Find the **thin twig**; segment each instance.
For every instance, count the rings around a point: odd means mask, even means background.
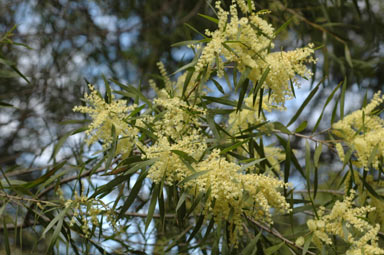
[[[143,213],[128,212],[123,215],[127,216],[136,217],[145,218],[149,215],[145,213]],[[165,214],[164,217],[167,218],[175,218],[176,215],[174,214]],[[152,218],[161,218],[161,215],[159,214],[153,214]]]
[[[322,26],[312,22],[294,10],[289,8],[283,8],[292,14],[297,17],[304,22],[318,30],[319,30],[325,33],[329,34],[336,40],[344,45],[347,45],[347,42],[343,39],[339,37],[339,36],[328,30],[323,27]]]
[[[247,216],[246,217],[247,219],[256,225],[260,228],[264,230],[278,238],[285,242],[285,243],[294,247],[298,249],[303,250],[303,247],[297,245],[292,241],[286,238],[279,232],[274,228],[270,227],[268,227],[253,219]],[[307,254],[316,255],[316,254],[310,251],[307,251]]]
[[[336,195],[343,195],[346,193],[343,191],[334,190],[324,189],[318,189],[317,192],[320,193],[328,193]],[[295,190],[292,192],[297,193],[308,193],[308,190]],[[310,192],[314,192],[314,190],[310,190]]]
[[[52,206],[58,206],[58,204],[48,201],[41,200],[29,198],[14,196],[8,194],[3,192],[0,192],[0,196],[3,197],[5,197],[11,200],[17,200],[24,201],[28,202],[41,203]]]
[[[315,138],[313,135],[307,136],[309,135],[305,135],[298,133],[291,133],[295,136],[300,137],[311,140],[315,142],[324,144],[330,148],[334,147],[333,146],[332,144],[326,141]]]
[[[98,173],[106,170],[105,169],[104,167],[93,172],[94,171],[90,170],[85,172],[79,176],[72,176],[64,179],[59,182],[60,187],[61,185],[72,181],[78,179],[83,178],[88,176],[92,173]],[[56,184],[52,184],[41,192],[41,193],[37,195],[37,198],[39,198],[43,196],[56,187]]]

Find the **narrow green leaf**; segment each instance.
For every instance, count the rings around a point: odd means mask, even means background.
[[[22,188],[29,189],[33,188],[49,179],[49,178],[66,164],[66,161],[61,162],[61,163],[54,165],[52,169],[47,171],[47,173],[32,181],[25,184],[21,185]]]
[[[293,82],[290,78],[290,85],[292,93],[294,97],[295,99],[296,97],[296,96]],[[313,85],[312,83],[311,86]]]
[[[217,21],[219,20],[213,17],[198,13],[198,16],[202,17],[216,24],[218,24],[219,21]]]
[[[8,66],[15,65],[15,62],[11,61],[7,59],[4,59],[0,54],[0,64],[3,64]]]
[[[230,151],[231,151],[237,148],[245,143],[246,143],[250,140],[249,139],[245,139],[245,140],[234,143],[228,147],[227,147],[222,150],[221,150],[220,154],[223,155]]]
[[[381,195],[377,193],[373,187],[368,183],[366,182],[365,178],[364,178],[359,175],[359,176],[363,183],[364,187],[368,190],[370,194],[374,196],[376,198],[382,201],[384,201],[384,196]]]
[[[213,82],[218,90],[219,90],[224,96],[225,92],[223,88],[220,84],[220,83],[215,80],[216,79],[212,79]]]
[[[139,192],[142,186],[142,184],[148,173],[148,170],[146,170],[142,172],[136,181],[135,185],[133,186],[127,199],[121,209],[119,214],[118,218],[122,218],[123,217],[125,213],[129,208],[137,197],[137,195]]]
[[[50,221],[50,222],[44,230],[42,234],[41,233],[41,238],[44,239],[47,232],[58,222],[63,220],[66,214],[69,209],[69,207],[67,207],[60,212],[60,213],[55,216],[53,220]]]
[[[217,128],[217,125],[214,120],[214,116],[212,114],[208,114],[206,119],[209,126],[213,133],[216,140],[219,141],[220,141],[221,137],[219,132]]]
[[[224,42],[223,41],[222,46],[230,52],[233,53],[236,57],[240,57],[239,56],[232,48],[227,45],[228,44]],[[235,87],[237,87],[236,83],[234,83]]]
[[[184,46],[195,44],[206,42],[208,42],[208,40],[204,39],[202,40],[191,40],[183,41],[172,44],[171,43],[171,47],[175,47]]]
[[[323,80],[322,79],[310,93],[298,110],[294,116],[291,119],[287,125],[287,127],[291,125],[291,124],[295,122],[302,112],[306,106],[310,101],[316,93],[318,91],[319,87]]]
[[[299,133],[303,131],[307,126],[308,122],[306,120],[304,121],[296,128],[295,133]]]
[[[2,216],[5,209],[8,204],[9,203],[5,200],[2,201],[3,204],[0,209],[0,219],[1,217]]]
[[[347,226],[347,222],[345,221],[343,221],[342,224],[342,228],[344,236],[343,236],[345,240],[349,240],[348,239],[349,234],[350,234]]]
[[[348,46],[347,45],[347,44],[344,45],[345,57],[347,62],[350,67],[353,68],[353,64],[350,51]]]
[[[194,68],[195,64],[196,65],[198,58],[194,58],[191,62],[179,68],[173,73],[171,74],[173,75],[177,73],[181,72],[190,68]]]
[[[241,87],[241,89],[239,95],[238,103],[236,109],[237,112],[241,110],[241,107],[245,96],[249,85],[249,79],[246,79]]]
[[[298,160],[292,150],[291,151],[290,153],[291,157],[291,161],[302,176],[303,178],[307,178],[304,176],[306,176],[303,170],[298,161]],[[285,148],[287,148],[287,142],[283,138],[276,134],[275,135],[276,137],[279,141],[284,147]]]
[[[278,244],[273,246],[266,249],[265,250],[264,254],[266,255],[270,255],[273,254],[279,250],[285,243],[284,241]]]
[[[164,186],[164,182],[162,180],[160,188],[160,195],[158,197],[159,212],[160,216],[161,228],[164,232],[165,224],[165,207],[164,194],[163,190]]]
[[[310,177],[310,171],[312,167],[311,157],[311,153],[310,146],[307,140],[305,142],[305,164],[306,176],[307,186],[308,192],[310,189],[310,184],[311,186]]]
[[[290,139],[288,138],[285,150],[286,155],[285,159],[284,170],[284,182],[287,183],[288,183],[289,178],[290,174],[291,155],[291,150]],[[284,186],[284,193],[286,196],[286,189]]]
[[[137,97],[138,97],[149,106],[152,107],[152,103],[147,97],[142,94],[140,90],[130,85],[125,85],[116,80],[110,80],[124,90],[122,91],[115,91],[115,93],[126,95],[131,98],[134,99],[136,99],[131,96],[131,94],[133,94]],[[128,92],[130,93],[127,93]]]
[[[320,156],[322,152],[322,145],[320,142],[319,144],[316,148],[314,154],[314,167],[315,165],[314,172],[315,170],[314,177],[314,198],[316,198],[318,187],[318,164],[320,157]]]
[[[258,80],[256,85],[253,91],[253,96],[254,94],[253,101],[253,105],[255,104],[255,100],[259,90],[263,87],[262,86],[266,79],[270,70],[270,67],[267,67],[264,71],[260,79],[261,80]],[[263,96],[262,93],[260,93],[262,97]]]
[[[206,193],[200,192],[196,197],[193,202],[193,203],[188,210],[187,215],[186,213],[186,217],[187,217],[193,213],[195,209],[200,203],[204,197],[204,196],[208,196],[208,192]]]
[[[240,87],[244,87],[243,86],[247,79],[248,79],[249,82],[248,76],[252,69],[248,67],[247,66],[244,72],[241,72],[240,78],[236,85],[235,84],[235,88],[236,92]]]
[[[267,159],[265,158],[257,158],[259,159],[253,158],[255,159],[249,159],[247,160],[252,160],[252,161],[246,164],[242,165],[240,169],[238,170],[241,172],[253,166],[254,165],[259,163]]]
[[[275,36],[276,36],[281,32],[286,29],[288,25],[292,22],[293,18],[292,16],[291,18],[290,18],[282,25],[275,31]]]
[[[337,105],[338,107],[338,101],[336,101],[332,111],[331,120],[331,126],[332,126],[336,119],[337,107],[338,109]]]
[[[9,70],[1,69],[0,70],[0,77],[5,78],[18,78],[19,76],[17,72]]]
[[[176,210],[177,212],[185,201],[187,197],[188,194],[185,192],[183,192],[179,199],[176,207]]]
[[[178,150],[171,150],[171,152],[175,153],[177,155],[181,158],[185,160],[190,163],[192,163],[196,162],[196,161],[193,157],[182,151]]]
[[[316,132],[317,129],[319,125],[325,110],[325,109],[329,103],[332,99],[337,90],[339,89],[342,84],[342,82],[340,82],[331,93],[328,97],[323,107],[320,115],[312,131],[313,133]]]
[[[208,227],[207,226],[206,231],[204,235],[203,241],[207,240],[208,237],[211,232],[212,228],[213,229],[215,221],[213,217],[212,217],[209,222]]]
[[[343,82],[342,89],[342,90],[340,98],[340,119],[341,121],[344,117],[344,107],[345,99],[345,95],[347,84],[347,78],[346,76]]]
[[[12,108],[15,107],[11,104],[0,101],[0,107],[8,107]]]
[[[318,163],[320,158],[320,156],[322,152],[322,145],[323,144],[319,143],[315,150],[314,155],[314,166],[317,167],[318,167]]]
[[[159,194],[160,189],[160,185],[161,184],[157,183],[154,188],[153,191],[149,207],[147,217],[145,223],[145,232],[146,232],[148,228],[150,223],[152,220],[155,209]]]
[[[197,171],[193,168],[193,167],[190,162],[179,156],[181,160],[190,171],[194,173],[195,172]],[[195,162],[197,162],[196,160]]]
[[[104,75],[102,73],[102,77],[104,81],[106,89],[106,93],[104,99],[105,97],[105,100],[109,105],[112,101],[112,95],[110,85],[108,81]]]
[[[118,139],[116,132],[116,129],[114,125],[112,124],[111,132],[111,136],[113,140],[111,144],[111,148],[109,150],[108,148],[107,159],[105,164],[105,168],[107,171],[110,167],[114,157],[115,157],[117,147]]]
[[[57,154],[60,150],[69,137],[75,134],[86,131],[88,128],[87,126],[83,126],[83,127],[77,129],[73,131],[67,133],[62,136],[59,140],[54,146],[53,153],[52,151],[51,159],[53,159],[55,158]]]
[[[292,133],[285,125],[281,123],[276,121],[277,122],[272,122],[274,129],[281,131],[283,133],[290,135],[292,135]]]
[[[7,255],[11,255],[10,245],[9,240],[8,234],[8,230],[6,222],[6,217],[3,217],[3,238],[2,242],[4,243],[5,249]]]
[[[203,37],[207,39],[207,35],[206,37],[203,33],[200,32],[195,28],[191,25],[187,23],[184,23],[184,25],[193,31],[199,34]]]
[[[353,4],[358,15],[359,19],[361,19],[361,12],[359,8],[357,0],[352,0]]]
[[[187,75],[185,79],[184,86],[183,84],[182,96],[184,99],[185,95],[185,91],[186,91],[189,84],[191,80],[192,76],[194,72],[194,68],[189,68],[188,72],[187,70]]]
[[[53,233],[49,244],[48,251],[51,251],[57,240],[61,231],[63,223],[63,219],[60,219],[58,222],[58,223]]]
[[[211,171],[212,170],[203,170],[205,171],[200,171],[193,174],[189,176],[184,179],[177,185],[181,186],[185,183],[192,180],[196,179],[201,176]]]
[[[247,0],[247,4],[249,12],[251,13],[252,11],[252,0]]]
[[[371,152],[370,156],[369,156],[367,165],[370,166],[371,166],[372,163],[376,156],[378,152],[379,143],[378,145],[377,143]]]
[[[187,242],[188,243],[192,240],[199,231],[200,230],[202,225],[204,222],[205,214],[201,214],[198,219],[193,230],[188,239]]]
[[[307,254],[309,247],[310,243],[311,244],[313,236],[313,233],[311,233],[306,239],[303,247],[302,254],[303,255]]]
[[[114,178],[114,179],[107,183],[101,186],[97,187],[97,188],[90,198],[95,198],[97,195],[102,194],[107,194],[114,189],[121,183],[130,179],[131,176],[129,175],[121,175]]]
[[[261,236],[262,232],[263,231],[259,231],[259,232],[256,236],[256,237],[251,240],[246,247],[242,250],[241,255],[252,255],[256,254],[257,250],[257,244]]]
[[[234,106],[232,107],[237,107],[237,103],[236,101],[232,101],[227,99],[223,97],[217,97],[203,96],[202,98],[207,100],[206,103],[208,104],[213,103],[217,103],[225,105]]]

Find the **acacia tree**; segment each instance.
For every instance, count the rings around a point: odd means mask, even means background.
[[[310,65],[317,65],[313,55],[319,45],[308,44],[304,47],[288,51],[275,49],[274,41],[287,24],[276,29],[267,22],[269,11],[258,11],[252,1],[238,0],[225,10],[218,1],[214,8],[216,17],[200,15],[214,23],[217,29],[199,34],[203,39],[181,42],[175,46],[188,46],[194,55],[192,61],[169,75],[161,61],[158,65],[161,75],[158,80],[149,80],[154,96],[146,96],[135,86],[104,78],[105,85],[101,94],[92,84],[84,98],[84,105],[75,107],[74,111],[87,114],[92,118],[89,122],[64,136],[56,145],[51,156],[52,166],[38,179],[24,183],[4,176],[1,186],[4,246],[7,253],[11,255],[9,231],[15,230],[16,238],[24,227],[31,227],[40,237],[33,250],[50,253],[101,254],[197,254],[383,254],[384,250],[380,248],[383,203],[380,189],[383,160],[382,135],[384,122],[380,117],[384,97],[377,93],[357,111],[344,116],[344,101],[347,81],[336,84],[325,102],[310,134],[300,133],[307,128],[307,120],[297,124],[300,115],[321,88],[322,81],[315,85],[296,113],[285,123],[269,120],[274,112],[288,112],[286,101],[295,99],[299,84],[312,76]],[[73,151],[73,158],[63,161],[60,149],[67,138],[82,132],[86,135],[85,142]],[[335,103],[327,130],[317,131],[327,106],[333,99]],[[322,156],[325,150],[338,155],[341,161],[330,166]],[[294,137],[302,140],[303,148],[292,148],[291,141]],[[321,171],[326,171],[332,181],[321,181]]]

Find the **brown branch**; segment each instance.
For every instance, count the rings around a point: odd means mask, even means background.
[[[0,192],[0,196],[8,198],[10,200],[17,200],[36,203],[42,203],[51,206],[58,206],[58,204],[48,201],[41,200],[30,198],[21,197],[10,195],[6,193],[2,192]]]
[[[328,193],[336,195],[343,195],[346,193],[343,191],[334,190],[324,189],[318,189],[317,192],[320,193]],[[308,190],[294,190],[296,191],[292,191],[295,193],[308,193]],[[314,192],[314,190],[310,190],[310,192]]]
[[[127,216],[136,217],[145,218],[149,215],[145,213],[143,213],[128,212],[123,215]],[[174,214],[165,214],[164,217],[169,219],[171,218],[175,218],[176,215]],[[161,215],[159,214],[155,214],[151,217],[156,218],[161,218]]]
[[[20,175],[31,173],[36,171],[40,171],[44,170],[48,168],[48,166],[44,167],[39,167],[28,169],[22,169],[10,172],[7,172],[5,173],[6,177],[11,177],[15,176]]]
[[[282,6],[285,10],[289,12],[301,20],[314,28],[323,32],[329,34],[336,40],[341,43],[345,45],[347,45],[347,42],[343,39],[339,37],[339,36],[328,30],[323,27],[322,26],[312,22],[294,10],[289,8],[285,8]]]
[[[273,235],[283,241],[287,244],[301,250],[303,250],[303,247],[296,245],[295,242],[292,241],[286,238],[279,232],[274,228],[270,227],[268,227],[255,220],[250,217],[246,216],[247,219],[263,230]],[[316,255],[316,254],[310,251],[307,251],[307,254]]]
[[[72,176],[64,179],[59,182],[60,187],[61,185],[72,181],[77,179],[82,178],[89,176],[92,172],[94,173],[98,173],[106,170],[105,169],[104,167],[93,172],[92,170],[87,171],[82,174],[79,176]],[[37,195],[37,198],[39,198],[43,196],[56,187],[56,184],[52,184],[41,192],[41,193]]]
[[[31,221],[21,222],[16,224],[16,225],[12,223],[6,225],[7,230],[13,230],[19,228],[26,228],[31,227],[37,225],[41,225],[41,223],[35,221],[29,220]],[[145,218],[149,215],[145,213],[143,213],[128,212],[124,214],[124,216],[131,217]],[[176,217],[176,215],[174,214],[165,214],[164,218],[165,217],[167,219],[172,219]],[[151,217],[158,219],[162,217],[161,216],[160,214],[155,214]],[[2,225],[0,225],[0,232],[2,232],[4,228],[4,226]],[[48,222],[50,220],[47,218],[43,219]]]

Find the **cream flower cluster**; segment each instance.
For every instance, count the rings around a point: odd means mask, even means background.
[[[242,233],[242,215],[244,214],[266,223],[272,224],[272,209],[285,213],[290,211],[290,206],[278,190],[288,185],[277,179],[263,175],[255,174],[244,174],[241,168],[238,164],[231,162],[220,156],[220,150],[215,150],[205,159],[194,166],[197,172],[206,171],[202,175],[184,184],[184,188],[188,188],[192,194],[207,194],[208,198],[204,206],[206,213],[212,214],[217,221],[222,220],[226,220],[230,222],[233,235],[231,235],[231,242],[236,243],[238,235]]]
[[[369,168],[369,164],[370,162],[374,168],[379,168],[380,158],[384,156],[384,120],[379,117],[374,111],[380,104],[384,102],[384,96],[381,95],[381,92],[377,92],[374,96],[370,103],[360,110],[358,110],[350,114],[343,119],[332,125],[333,133],[339,137],[350,147],[356,151],[358,159],[355,163],[360,167]],[[336,144],[336,148],[341,159],[344,160],[344,150],[340,144]],[[377,153],[371,156],[375,149]]]
[[[63,193],[60,188],[57,193],[64,205],[68,210],[72,211],[72,216],[69,225],[72,226],[76,223],[77,220],[80,221],[81,228],[86,238],[89,238],[91,234],[91,230],[88,225],[91,223],[96,226],[99,225],[99,217],[103,215],[103,214],[107,216],[107,220],[114,229],[116,229],[116,220],[112,210],[102,201],[98,199],[90,198],[84,195],[79,196],[75,190],[74,195],[74,199],[64,199]]]
[[[174,151],[181,151],[186,153],[196,161],[200,159],[207,147],[205,138],[196,132],[187,135],[175,142],[170,142],[166,136],[161,136],[154,145],[144,148],[146,158],[152,159],[154,158],[158,160],[150,167],[148,175],[149,178],[156,183],[160,182],[164,179],[165,183],[171,185],[181,181],[182,180],[193,173],[182,160]]]
[[[165,99],[155,99],[155,104],[162,109],[161,116],[153,126],[158,140],[153,144],[142,149],[145,153],[143,157],[157,160],[149,169],[148,177],[157,184],[163,180],[168,184],[182,184],[182,188],[189,190],[191,194],[207,194],[207,200],[203,206],[207,215],[213,215],[216,220],[226,220],[230,222],[232,227],[231,236],[233,243],[241,232],[242,217],[244,213],[258,220],[271,224],[272,220],[271,210],[286,212],[290,210],[289,205],[281,194],[279,190],[287,185],[282,181],[265,175],[251,174],[245,174],[241,166],[220,156],[220,151],[216,149],[199,162],[207,149],[207,139],[201,134],[200,125],[198,117],[206,112],[195,106],[189,106],[178,97]],[[181,151],[193,159],[189,167],[175,151]],[[198,177],[184,183],[185,178],[197,173],[202,173]]]
[[[207,142],[205,137],[201,135],[200,124],[198,117],[205,114],[204,110],[196,106],[191,106],[177,97],[171,98],[169,96],[166,98],[158,98],[153,101],[162,111],[156,121],[153,125],[154,133],[158,138],[156,142],[148,146],[142,147],[145,153],[144,157],[152,159],[155,158],[159,159],[150,167],[149,176],[154,182],[160,182],[164,177],[166,184],[173,184],[181,180],[192,173],[185,164],[174,151],[181,151],[186,153],[196,161],[200,159],[207,147]]]
[[[189,105],[184,101],[177,97],[169,98],[159,98],[154,100],[154,103],[164,109],[161,119],[156,122],[154,127],[156,131],[155,134],[159,136],[166,136],[170,137],[175,140],[182,138],[189,131],[194,128],[198,129],[200,125],[199,119],[195,116],[200,115],[204,115],[206,111],[201,108],[194,106]]]
[[[133,145],[138,133],[138,129],[129,125],[127,121],[130,112],[135,109],[135,105],[127,106],[127,102],[124,100],[114,100],[113,95],[110,103],[107,103],[98,93],[92,85],[89,84],[90,94],[85,93],[85,100],[89,106],[75,106],[72,110],[79,112],[89,114],[92,119],[93,119],[86,132],[88,136],[87,143],[91,144],[98,140],[102,140],[103,144],[103,148],[108,148],[114,139],[112,136],[112,126],[115,126],[115,134],[122,139],[119,147],[117,153],[129,153]],[[124,144],[124,146],[120,145]]]
[[[272,90],[271,98],[273,103],[284,106],[285,100],[293,97],[289,81],[297,82],[296,75],[307,77],[312,75],[311,71],[306,68],[305,63],[316,62],[311,56],[314,52],[312,43],[306,47],[286,52],[280,51],[270,53],[270,49],[274,47],[273,40],[275,36],[275,32],[272,26],[266,21],[260,17],[264,12],[259,13],[253,12],[255,6],[251,6],[252,13],[243,1],[237,1],[242,11],[247,13],[247,17],[238,18],[237,6],[234,2],[230,8],[230,12],[224,11],[219,0],[216,4],[218,16],[218,29],[212,32],[206,30],[206,35],[210,37],[210,40],[204,48],[198,61],[194,69],[199,72],[208,66],[208,73],[212,71],[212,68],[216,68],[219,76],[223,74],[225,65],[221,62],[236,64],[237,69],[241,72],[249,71],[248,77],[255,85],[260,80],[264,72],[269,69],[267,77],[263,84],[263,88]]]
[[[369,206],[361,207],[353,207],[353,201],[355,197],[355,191],[352,189],[350,195],[344,198],[342,202],[338,201],[335,203],[330,213],[324,216],[324,207],[319,212],[319,219],[315,220],[308,220],[307,223],[309,230],[313,232],[314,236],[313,242],[318,246],[320,246],[324,243],[328,245],[332,245],[331,235],[336,235],[350,245],[346,255],[364,255],[384,254],[384,250],[379,247],[377,242],[378,238],[378,234],[380,227],[378,224],[375,226],[370,225],[366,219],[367,214],[375,210],[375,208]]]

